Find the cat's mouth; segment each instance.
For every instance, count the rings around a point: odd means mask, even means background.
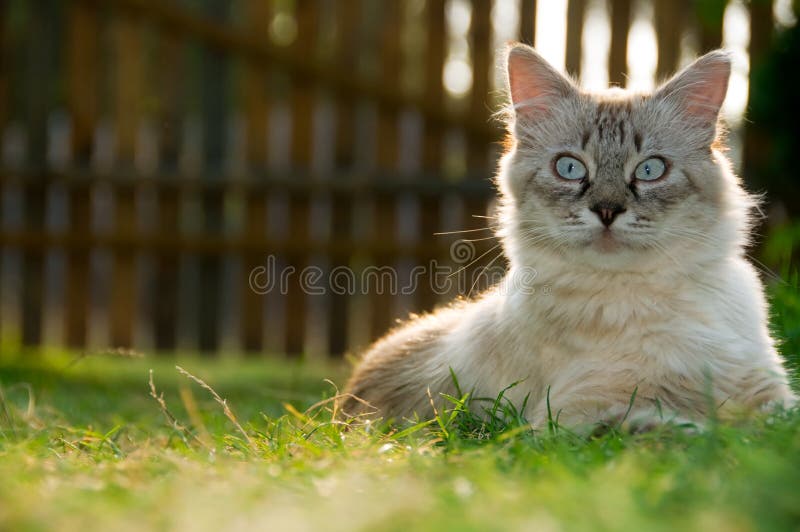
[[[609,228],[603,228],[595,237],[592,242],[593,247],[598,251],[602,253],[612,253],[619,250],[622,246],[619,236]]]

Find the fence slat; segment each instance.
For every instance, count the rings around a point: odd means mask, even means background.
[[[677,70],[680,56],[680,50],[682,31],[685,21],[686,13],[689,7],[686,0],[656,0],[654,8],[654,22],[657,39],[658,53],[656,76],[661,80],[665,79]]]
[[[41,175],[47,159],[48,118],[52,107],[50,90],[58,74],[55,50],[58,33],[56,26],[58,1],[52,0],[32,0],[29,11],[27,45],[26,85],[28,141],[27,146],[27,163],[38,175],[33,174],[23,187],[24,207],[24,222],[27,228],[40,229],[44,227],[46,199],[46,188]],[[44,251],[27,249],[23,254],[21,297],[22,301],[22,341],[24,345],[35,346],[41,344],[44,292]]]
[[[0,0],[0,136],[5,132],[7,116],[9,93],[9,67],[7,59],[8,48],[6,28],[7,12],[7,5],[5,0]],[[3,342],[5,301],[3,288],[4,271],[2,255],[0,255],[0,342]],[[4,217],[3,209],[5,188],[4,176],[0,175],[0,226]]]
[[[489,104],[487,100],[490,93],[492,71],[492,67],[491,0],[473,0],[470,32],[473,79],[470,104],[470,115],[477,119],[489,120]],[[489,159],[488,155],[489,145],[484,138],[470,137],[468,145],[468,166],[477,170],[482,169],[488,170]]]
[[[400,32],[399,21],[403,20],[400,2],[393,0],[385,3],[382,15],[381,50],[381,80],[385,87],[398,87],[401,81],[402,61],[402,51],[400,45]],[[399,148],[398,115],[395,110],[382,104],[378,110],[378,132],[377,155],[379,168],[394,170],[398,167]],[[373,227],[372,233],[374,238],[396,238],[397,226],[396,222],[397,206],[396,197],[383,195],[372,195]],[[370,322],[371,337],[376,338],[384,334],[390,328],[394,316],[393,307],[394,297],[389,293],[381,293],[372,287],[369,294]],[[381,253],[370,257],[373,264],[379,267],[388,266],[396,267],[397,255],[389,253]]]
[[[263,170],[266,159],[268,100],[267,99],[267,72],[263,65],[250,61],[245,64],[244,79],[244,99],[246,122],[246,150],[247,162],[251,171],[256,172]],[[261,253],[253,253],[245,256],[244,260],[243,277],[240,283],[242,294],[242,342],[245,352],[257,352],[263,348],[264,322],[264,296],[253,291],[248,284],[249,273],[266,259]],[[266,194],[250,194],[246,196],[245,233],[249,239],[259,240],[264,238],[266,219]],[[246,4],[247,22],[247,31],[251,32],[254,39],[268,40],[268,26],[270,21],[271,10],[268,4],[262,0],[248,0]]]
[[[156,69],[157,67],[158,99],[157,116],[161,125],[159,143],[159,167],[166,176],[178,171],[184,112],[184,96],[183,78],[185,67],[182,54],[185,45],[176,35],[163,31],[159,36]],[[153,303],[152,322],[154,345],[159,352],[166,352],[175,349],[177,342],[177,318],[179,310],[179,271],[180,257],[170,253],[157,253],[155,259],[155,266],[151,297]],[[180,200],[178,188],[156,180],[158,219],[160,231],[169,238],[179,242]]]
[[[86,4],[74,3],[70,5],[70,24],[68,62],[69,103],[72,120],[72,144],[73,164],[78,167],[87,168],[90,162],[94,131],[97,115],[96,103],[98,99],[97,73],[98,69],[98,24],[96,11]],[[67,252],[65,295],[65,343],[71,347],[82,347],[86,344],[89,288],[89,254],[87,250],[72,249]],[[70,188],[68,195],[70,230],[78,235],[91,232],[91,189],[88,183]]]
[[[357,0],[339,0],[335,5],[337,51],[335,59],[341,69],[352,72],[358,72],[358,61],[360,52],[359,39],[362,19],[360,9],[361,3]],[[335,142],[336,148],[334,165],[338,168],[351,168],[355,164],[357,149],[353,132],[355,128],[356,104],[353,94],[345,92],[336,95],[336,127]],[[330,306],[328,310],[328,352],[334,355],[342,355],[347,349],[352,295],[331,293],[329,300]],[[356,203],[353,195],[338,193],[332,195],[332,224],[329,237],[334,240],[353,237],[353,213]],[[331,269],[342,266],[347,267],[351,266],[351,257],[347,256],[337,260],[333,260],[330,265]],[[387,6],[395,4],[395,0],[384,2]]]
[[[141,114],[141,104],[140,97],[143,84],[143,70],[140,20],[116,15],[114,22],[114,45],[116,74],[115,85],[115,104],[117,169],[129,169],[134,167],[137,137]],[[110,311],[111,341],[114,346],[128,347],[132,345],[136,304],[136,258],[134,250],[119,249],[115,251]],[[136,233],[136,184],[123,184],[115,188],[115,232],[123,235]]]
[[[308,169],[311,164],[313,153],[313,120],[315,105],[313,86],[306,80],[296,80],[291,91],[292,134],[291,145],[291,161],[295,167]],[[297,270],[289,284],[286,301],[286,349],[289,354],[296,355],[304,352],[305,342],[307,305],[306,294],[300,282],[300,273],[308,263],[308,256],[304,254],[297,254],[289,257],[289,263]],[[295,16],[298,30],[293,46],[295,53],[314,59],[316,46],[317,23],[316,2],[309,0],[297,0]],[[289,225],[292,239],[296,241],[307,242],[310,236],[309,231],[310,202],[309,197],[289,194]]]
[[[520,19],[519,38],[521,42],[533,46],[535,42],[536,16],[537,3],[536,0],[522,0],[520,10]]]
[[[624,87],[626,83],[627,65],[627,51],[628,37],[631,19],[631,0],[611,0],[611,45],[609,57],[609,82],[614,85]]]
[[[425,69],[425,100],[439,106],[445,106],[445,95],[442,78],[445,57],[447,33],[444,0],[429,0],[426,4],[427,39]],[[428,122],[425,125],[423,140],[423,168],[439,176],[442,168],[443,143],[445,132],[439,124]],[[422,240],[429,239],[439,229],[440,213],[440,199],[435,197],[419,199],[419,211],[418,238]],[[416,289],[416,310],[431,310],[437,302],[437,298],[429,282],[423,282]],[[422,256],[416,258],[416,265],[428,265],[435,256]]]
[[[565,64],[566,70],[569,74],[576,77],[580,75],[581,70],[582,48],[582,42],[586,0],[569,0],[567,14],[567,31],[566,54]]]
[[[228,67],[227,56],[220,50],[212,48],[205,48],[202,57],[202,88],[201,95],[203,114],[203,168],[206,179],[218,179],[222,174],[225,152],[227,128],[227,109]],[[201,352],[210,354],[218,348],[220,331],[220,313],[222,282],[222,257],[218,254],[201,254],[198,258],[198,291],[199,297],[197,341]],[[203,213],[203,229],[207,235],[221,235],[224,229],[224,206],[225,194],[204,193],[200,196]],[[205,0],[205,13],[215,20],[224,22],[228,17],[228,0]]]
[[[359,45],[360,25],[361,21],[360,0],[337,0],[335,10],[337,39],[337,49],[336,60],[338,67],[345,71],[353,73],[358,72]],[[353,133],[355,126],[354,118],[356,113],[355,96],[351,91],[337,91],[336,114],[336,140],[335,165],[340,168],[349,168],[355,163],[356,148]],[[394,0],[388,0],[386,4],[391,4]]]
[[[0,0],[0,133],[2,133],[5,129],[8,112],[9,86],[9,82],[8,47],[6,26],[8,6],[6,0]],[[2,186],[0,186],[0,200],[2,200]]]

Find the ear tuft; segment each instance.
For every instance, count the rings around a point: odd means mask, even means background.
[[[532,116],[547,110],[555,101],[575,93],[576,89],[570,80],[557,71],[540,55],[532,47],[522,44],[515,44],[508,49],[506,61],[509,91],[514,111],[517,116]]]
[[[725,50],[715,50],[699,58],[673,77],[657,91],[656,97],[661,99],[674,101],[679,105],[686,116],[696,120],[703,125],[714,127],[726,95],[731,69],[730,55]]]

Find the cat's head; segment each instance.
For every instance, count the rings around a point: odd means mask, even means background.
[[[508,87],[512,109],[509,113],[510,149],[501,162],[498,181],[503,203],[501,231],[511,263],[534,263],[545,254],[602,269],[633,271],[653,269],[695,258],[709,260],[742,245],[747,229],[747,218],[752,202],[739,185],[719,149],[718,114],[726,94],[731,62],[726,52],[717,51],[704,55],[651,94],[639,94],[617,89],[594,93],[582,92],[572,81],[556,71],[529,46],[515,44],[507,53]]]

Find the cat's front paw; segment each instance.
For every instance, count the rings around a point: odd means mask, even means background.
[[[601,436],[613,430],[629,434],[640,434],[665,429],[678,429],[687,433],[699,433],[703,428],[701,424],[688,418],[677,415],[666,415],[662,412],[640,411],[631,411],[622,413],[614,413],[608,416],[604,416],[602,420],[596,424],[595,428],[592,432],[592,436]]]

